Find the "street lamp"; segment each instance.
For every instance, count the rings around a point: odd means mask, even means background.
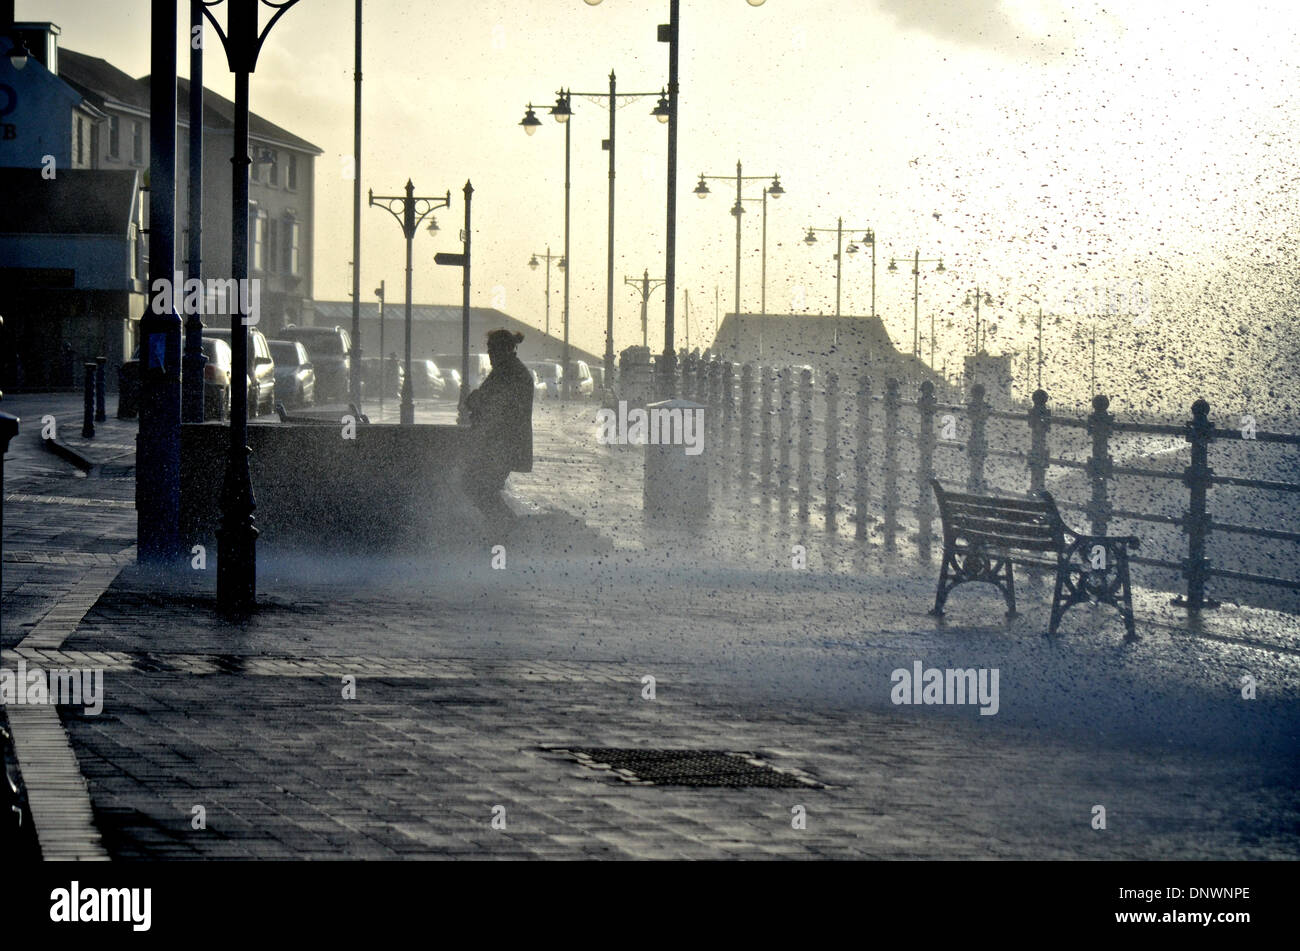
[[[742,164],[738,160],[735,176],[718,176],[701,174],[694,192],[701,200],[709,195],[710,191],[706,183],[706,179],[736,181],[736,201],[729,212],[736,218],[735,307],[735,313],[739,319],[740,312],[741,215],[745,213],[742,201],[759,199],[745,199],[742,195],[743,181],[772,179],[772,184],[764,188],[762,197],[763,207],[763,313],[765,313],[766,227],[766,200],[768,193],[778,198],[786,192],[781,186],[778,174],[758,176],[742,176]]]
[[[608,152],[607,251],[607,290],[605,363],[607,376],[611,376],[614,368],[613,309],[615,195],[615,169],[616,115],[619,101],[655,96],[655,92],[617,93],[615,72],[610,70],[608,92],[575,94],[607,107],[609,111],[609,136],[602,141],[602,148]],[[550,113],[559,121],[566,124],[572,115],[572,90],[563,93],[563,109],[553,108]],[[665,123],[668,119],[666,91],[661,90],[656,108],[649,113]],[[530,104],[524,120],[520,123],[531,136],[542,123],[536,117]],[[566,129],[566,217],[568,208],[567,195],[568,142]],[[568,356],[566,351],[565,361],[567,368]],[[567,324],[566,320],[566,349],[567,345]],[[568,310],[566,292],[566,315]]]
[[[657,40],[669,44],[669,81],[667,89],[667,159],[665,253],[665,318],[664,351],[659,363],[663,372],[656,372],[661,392],[665,397],[671,396],[675,385],[676,363],[674,337],[677,164],[680,22],[680,0],[670,0],[670,23],[658,25]],[[752,6],[760,6],[765,0],[746,0]],[[599,5],[600,0],[585,0],[589,6]]]
[[[450,191],[443,198],[415,196],[413,183],[409,178],[403,196],[375,196],[372,189],[368,191],[369,207],[378,206],[388,211],[401,226],[406,242],[405,296],[405,375],[402,385],[400,416],[400,425],[414,425],[414,406],[412,396],[412,259],[414,236],[423,220],[438,208],[450,208]]]
[[[546,261],[546,288],[545,311],[545,334],[549,339],[550,333],[550,272],[552,259],[556,259],[561,270],[565,269],[564,259],[560,256],[552,255],[550,246],[548,245],[545,254],[540,256]],[[535,270],[540,266],[539,253],[534,252],[528,264],[531,269]]]
[[[845,229],[842,223],[842,218],[837,218],[837,227],[833,229],[809,227],[803,241],[810,246],[817,244],[816,232],[835,232],[837,236],[837,250],[835,255],[836,267],[836,304],[835,315],[838,319],[841,315],[842,255],[842,236]],[[864,244],[870,244],[872,248],[872,316],[875,317],[875,278],[876,260],[875,256],[876,238],[873,229],[848,228],[852,231],[864,231],[862,240]],[[851,242],[848,253],[856,253],[858,247]]]
[[[235,74],[235,102],[232,164],[232,275],[236,288],[236,306],[232,312],[232,365],[237,368],[247,366],[248,330],[246,289],[248,273],[249,111],[249,81],[263,44],[274,24],[299,0],[260,0],[275,11],[259,31],[258,18],[259,3],[246,0],[226,0],[227,28],[224,32],[207,5],[202,9],[223,44],[231,72]],[[252,489],[247,441],[247,388],[235,385],[232,389],[228,466],[222,496],[222,521],[218,534],[217,598],[221,609],[237,615],[249,612],[256,602],[256,529],[253,516],[255,502]],[[160,161],[153,161],[152,197],[166,191],[168,201],[172,200],[174,173],[157,167]],[[174,128],[174,81],[168,108],[158,101],[164,97],[155,93],[154,130],[167,122]],[[170,272],[172,262],[163,255],[150,255]],[[174,137],[170,155],[154,158],[174,161]],[[172,243],[169,239],[163,243],[169,250]],[[165,40],[174,46],[174,36]]]
[[[994,306],[996,302],[988,292],[982,292],[977,285],[974,289],[973,303],[975,314],[975,330],[973,354],[977,356],[982,352],[983,342],[981,335],[981,319],[980,312],[981,300],[985,306]],[[972,306],[972,301],[971,291],[967,292],[962,306]]]
[[[625,277],[624,283],[630,285],[639,291],[641,296],[641,321],[643,333],[643,346],[648,349],[648,313],[647,308],[648,300],[653,290],[665,284],[665,279],[650,279],[647,268],[643,274],[642,278]]]
[[[937,262],[936,273],[942,273],[946,270],[941,259],[919,259],[919,249],[914,252],[914,259],[912,273],[914,280],[913,355],[919,359],[921,355],[919,332],[919,263],[933,263]],[[935,320],[933,310],[931,314],[930,339],[930,355],[929,366],[933,371],[935,343]],[[891,258],[887,271],[896,272],[897,268],[896,260]]]

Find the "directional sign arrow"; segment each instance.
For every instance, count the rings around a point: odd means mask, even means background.
[[[435,255],[435,263],[441,265],[465,267],[467,263],[467,258],[465,254],[461,253],[450,253],[440,252]]]

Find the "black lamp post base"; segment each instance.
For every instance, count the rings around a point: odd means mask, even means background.
[[[256,578],[255,541],[259,533],[251,523],[251,515],[247,523],[230,528],[225,525],[218,529],[217,600],[219,612],[229,617],[242,617],[253,613],[256,607]]]

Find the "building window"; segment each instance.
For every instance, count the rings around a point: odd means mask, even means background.
[[[261,173],[259,160],[260,156],[255,150],[250,156],[250,173],[251,181],[256,182],[261,182]]]
[[[137,121],[133,121],[132,126],[132,162],[136,165],[142,165],[144,157],[143,148],[143,127],[141,122]]]
[[[84,146],[84,120],[80,117],[74,117],[75,141],[75,163],[78,165],[84,165],[85,161]]]
[[[300,273],[299,257],[300,241],[300,225],[295,219],[288,219],[286,223],[286,244],[288,273],[296,278]]]
[[[290,153],[287,158],[288,162],[287,167],[287,186],[289,190],[297,190],[297,158],[296,154]]]
[[[267,242],[268,262],[267,273],[272,274],[279,273],[280,267],[281,246],[279,242],[280,236],[279,222],[275,219],[269,219],[267,225]]]
[[[278,153],[274,151],[270,151],[266,153],[268,158],[269,166],[269,171],[268,176],[270,185],[274,187],[279,187]]]
[[[120,130],[119,117],[115,115],[110,117],[109,122],[109,146],[108,153],[110,158],[117,159],[120,155]]]
[[[259,209],[249,209],[252,217],[252,269],[263,273],[266,268],[266,214]]]

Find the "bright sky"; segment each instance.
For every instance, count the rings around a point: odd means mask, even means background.
[[[1026,352],[1039,299],[1049,315],[1105,310],[1108,298],[1127,314],[1103,318],[1099,376],[1106,391],[1128,390],[1130,406],[1209,393],[1212,403],[1246,411],[1273,387],[1293,395],[1300,347],[1286,317],[1295,305],[1294,45],[1300,11],[1287,2],[1028,0],[770,0],[756,9],[743,0],[683,0],[677,293],[691,293],[691,344],[713,336],[715,287],[723,315],[734,307],[734,188],[715,180],[704,202],[691,195],[698,174],[779,174],[787,195],[768,204],[768,312],[834,312],[834,234],[821,233],[815,249],[802,243],[805,228],[872,227],[878,237],[877,308],[896,343],[911,346],[912,280],[904,256],[943,257],[947,272],[921,278],[922,335],[932,309],[939,314],[937,362],[953,370],[972,340],[973,315],[962,299],[977,284],[1001,302],[983,312],[998,327],[987,348]],[[475,304],[493,305],[541,327],[545,276],[526,267],[531,252],[563,248],[564,128],[545,115],[559,86],[598,94],[614,68],[621,92],[657,92],[667,79],[667,45],[655,42],[655,25],[668,17],[668,0],[446,0],[368,0],[365,27],[363,188],[396,195],[410,176],[421,194],[453,193],[453,209],[437,213],[442,233],[416,237],[415,301],[458,302],[460,270],[433,266],[435,250],[458,250],[462,184],[474,183]],[[353,4],[347,0],[301,0],[272,30],[252,84],[252,108],[325,149],[318,161],[316,295],[344,299],[350,287],[351,186],[341,173],[352,148]],[[619,108],[615,313],[617,349],[640,341],[638,295],[621,280],[644,270],[662,277],[666,128],[649,115],[655,96]],[[575,94],[572,127],[571,338],[597,353],[604,349],[608,112]],[[18,17],[56,21],[69,48],[104,57],[134,76],[149,72],[147,0],[18,0]],[[362,294],[386,279],[392,300],[400,299],[404,250],[399,229],[385,211],[363,208]],[[1087,346],[1070,337],[1088,322],[1069,316],[1048,326],[1046,375],[1059,393],[1087,396]],[[759,310],[761,203],[746,201],[742,251],[742,309]],[[870,254],[845,255],[844,312],[870,313]],[[209,55],[208,86],[232,96],[224,59]],[[517,125],[531,99],[546,124],[531,138]],[[662,346],[662,290],[652,298],[650,344]],[[552,330],[560,332],[562,274],[553,273]]]

